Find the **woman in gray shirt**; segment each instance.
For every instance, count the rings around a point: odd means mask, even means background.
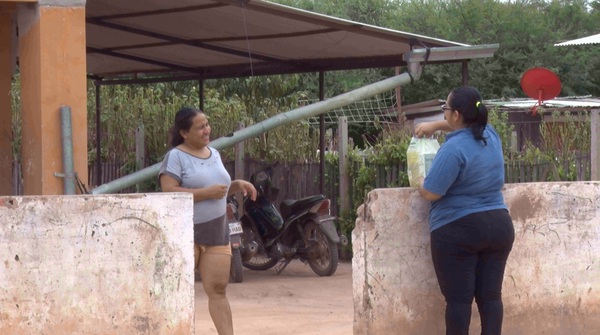
[[[164,192],[187,192],[193,194],[194,204],[193,218],[194,222],[195,267],[200,273],[204,289],[207,294],[210,314],[219,335],[233,335],[232,313],[226,295],[226,289],[229,279],[231,256],[228,226],[226,222],[226,196],[242,191],[245,197],[248,193],[253,201],[256,197],[256,190],[252,184],[243,180],[231,180],[217,150],[208,146],[211,129],[206,116],[201,110],[185,107],[178,111],[171,132],[171,149],[165,156],[159,172],[160,185]]]

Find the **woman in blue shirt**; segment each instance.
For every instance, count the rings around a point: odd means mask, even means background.
[[[165,156],[159,172],[160,185],[164,192],[185,192],[193,194],[194,252],[195,269],[200,272],[203,287],[208,297],[209,312],[219,335],[233,335],[232,313],[226,295],[226,289],[229,279],[231,255],[228,226],[226,222],[226,196],[239,192],[248,195],[252,200],[256,200],[256,190],[252,184],[240,179],[232,181],[216,149],[209,146],[211,129],[206,115],[199,109],[184,107],[177,112],[170,136],[171,149]]]
[[[421,123],[415,127],[415,136],[429,136],[439,130],[450,132],[435,157],[426,178],[422,178],[418,188],[421,196],[432,202],[429,216],[432,259],[440,288],[446,300],[446,335],[468,335],[472,302],[475,297],[481,319],[482,335],[501,335],[503,311],[501,293],[505,267],[514,239],[514,227],[501,192],[504,184],[504,164],[501,140],[493,127],[488,124],[488,112],[479,93],[475,88],[463,86],[452,90],[442,108],[445,120]]]

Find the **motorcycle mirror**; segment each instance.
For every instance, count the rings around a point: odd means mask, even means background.
[[[268,175],[272,177],[274,173],[274,168],[278,166],[280,164],[279,161],[277,161],[275,162],[264,169]]]
[[[256,176],[256,184],[260,184],[259,185],[266,182],[268,179],[268,175],[264,171],[260,171]]]

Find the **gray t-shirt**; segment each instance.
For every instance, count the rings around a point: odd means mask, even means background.
[[[212,154],[207,158],[200,158],[175,148],[171,149],[165,156],[160,168],[159,175],[165,174],[175,179],[179,182],[181,187],[190,188],[205,188],[217,184],[224,184],[230,186],[231,182],[231,178],[224,166],[218,151],[214,148],[208,147]],[[194,223],[194,242],[197,244],[216,245],[224,245],[229,243],[229,231],[226,222],[226,196],[221,199],[211,199],[195,202],[194,207],[193,219]]]

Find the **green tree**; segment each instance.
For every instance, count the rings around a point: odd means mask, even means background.
[[[285,113],[297,107],[300,100],[306,98],[306,94],[300,87],[300,76],[296,75],[276,76],[268,76],[230,79],[217,81],[211,84],[222,96],[239,101],[244,107],[244,115],[239,120],[247,126],[260,122],[281,113]],[[246,140],[246,152],[256,158],[269,161],[279,160],[288,161],[315,161],[316,157],[315,151],[318,146],[318,133],[304,121],[300,121],[270,131],[259,136]]]
[[[324,2],[305,0],[280,0],[278,2],[308,10],[402,31],[470,44],[500,43],[500,47],[493,58],[470,61],[470,85],[478,87],[487,98],[512,98],[525,96],[520,87],[520,80],[523,73],[530,68],[538,66],[545,67],[556,72],[563,82],[563,95],[573,95],[598,94],[598,74],[597,47],[577,48],[560,48],[553,46],[556,42],[597,33],[600,16],[600,1],[572,0],[565,1],[519,0],[506,2],[494,0],[414,0],[378,1],[348,0]],[[450,89],[461,84],[461,72],[459,64],[444,65],[428,65],[421,79],[403,89],[403,103],[408,104],[436,98],[443,98]],[[363,86],[373,81],[378,76],[357,76],[351,71],[339,71],[334,84],[340,89]],[[389,76],[394,72],[390,69],[369,70],[383,77]]]

